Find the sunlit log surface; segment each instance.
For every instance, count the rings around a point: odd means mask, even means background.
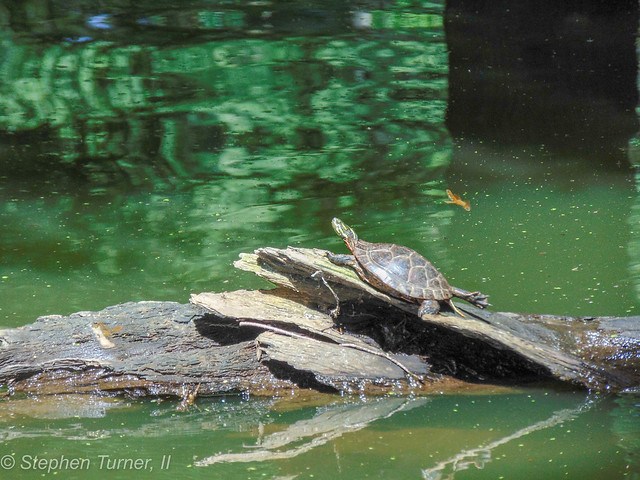
[[[439,373],[447,373],[473,381],[502,378],[523,379],[532,376],[548,377],[590,388],[616,390],[638,386],[640,378],[640,317],[568,317],[494,312],[478,309],[465,303],[456,303],[465,312],[466,318],[450,314],[431,315],[422,320],[417,317],[418,306],[392,298],[363,283],[351,269],[336,266],[327,260],[326,251],[290,248],[285,249],[263,248],[249,255],[243,255],[236,266],[253,272],[276,284],[296,291],[320,304],[329,305],[334,301],[331,292],[311,275],[319,270],[334,289],[341,301],[347,305],[338,321],[346,323],[360,320],[358,328],[378,339],[383,331],[381,345],[398,351],[426,355]],[[393,328],[388,322],[395,325],[402,333],[392,332]]]
[[[586,388],[615,391],[639,385],[640,318],[572,318],[484,311],[463,303],[456,304],[465,312],[465,319],[448,312],[422,319],[417,317],[417,306],[389,297],[362,282],[351,269],[334,265],[326,260],[326,251],[292,248],[283,249],[265,248],[241,256],[235,266],[255,273],[278,285],[274,290],[193,294],[190,305],[170,302],[141,302],[118,305],[96,312],[80,312],[67,316],[45,316],[24,327],[0,331],[0,381],[10,393],[23,392],[53,393],[108,392],[136,395],[183,395],[196,387],[198,395],[245,393],[256,395],[277,395],[305,388],[328,392],[357,393],[401,393],[451,390],[484,383],[518,385],[534,381],[560,381]],[[336,306],[336,295],[341,308],[335,321],[330,314]]]

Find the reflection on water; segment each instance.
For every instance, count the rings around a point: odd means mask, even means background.
[[[380,197],[367,202],[335,196],[332,190],[311,192],[303,198],[299,182],[287,192],[271,191],[269,186],[249,188],[262,180],[223,179],[192,185],[173,192],[138,192],[95,195],[80,192],[56,191],[4,185],[5,202],[0,206],[0,269],[3,300],[0,304],[0,324],[21,325],[44,313],[63,313],[98,308],[129,300],[186,300],[191,292],[265,286],[252,276],[235,271],[231,265],[239,253],[267,245],[283,247],[287,244],[345,250],[328,222],[333,215],[342,215],[366,240],[399,242],[423,252],[459,287],[487,292],[496,310],[592,315],[624,315],[636,312],[640,287],[640,246],[634,228],[636,192],[630,178],[623,175],[585,175],[576,170],[565,177],[550,176],[548,167],[521,170],[503,163],[502,156],[486,152],[476,163],[484,166],[483,174],[466,180],[465,198],[473,202],[471,212],[446,204],[444,191],[399,200]],[[471,151],[455,150],[454,165],[476,155]],[[491,156],[500,163],[491,166]],[[392,210],[400,205],[400,216]]]
[[[186,300],[189,292],[264,285],[230,268],[238,253],[266,245],[297,245],[343,248],[330,231],[329,219],[339,214],[371,240],[400,242],[423,252],[460,287],[487,290],[496,309],[587,315],[624,315],[637,309],[640,278],[633,214],[634,178],[616,167],[596,171],[582,165],[580,152],[557,154],[540,144],[514,147],[459,138],[453,142],[445,126],[445,115],[460,131],[465,110],[480,116],[462,90],[479,79],[464,78],[456,34],[461,17],[451,16],[445,37],[442,5],[361,5],[347,10],[336,3],[312,8],[306,3],[231,5],[193,2],[179,9],[166,2],[127,10],[79,3],[76,10],[47,5],[0,3],[1,40],[4,54],[0,59],[0,166],[1,280],[4,301],[0,306],[2,324],[20,325],[43,313],[67,313],[135,299]],[[445,204],[447,187],[473,203],[470,213]],[[540,120],[531,116],[527,128],[535,131]],[[456,63],[450,73],[448,48]],[[468,100],[448,99],[449,91]],[[572,101],[588,98],[578,91]],[[486,103],[482,90],[473,90]]]
[[[494,2],[468,12],[463,1],[435,2],[249,2],[207,1],[73,2],[0,2],[0,325],[20,326],[43,314],[95,309],[130,300],[187,300],[191,292],[263,287],[264,283],[231,267],[238,253],[264,246],[299,245],[345,251],[328,222],[338,215],[369,240],[403,243],[427,255],[456,286],[489,293],[495,309],[579,315],[627,315],[640,307],[640,247],[637,181],[627,167],[625,141],[637,126],[635,107],[637,2],[593,9],[532,1],[507,6]],[[55,420],[30,400],[3,410],[2,453],[81,456],[130,455],[133,443],[141,456],[173,455],[174,470],[152,472],[155,479],[199,471],[204,478],[361,478],[480,477],[615,478],[640,471],[637,458],[638,398],[632,394],[586,408],[582,394],[531,392],[523,395],[434,397],[423,403],[413,399],[388,399],[284,410],[267,401],[212,400],[178,416],[174,405],[134,404],[131,409],[109,402],[68,399]],[[219,455],[252,455],[294,452],[281,460],[243,463],[221,462],[197,469],[193,461]],[[470,211],[446,203],[448,188],[472,204]],[[40,478],[42,471],[28,471],[23,478]]]
[[[34,44],[5,30],[4,46],[10,54],[0,67],[1,85],[0,125],[7,144],[24,148],[31,161],[18,167],[13,159],[4,159],[5,168],[21,173],[37,167],[48,170],[54,165],[79,170],[93,182],[112,181],[159,185],[176,180],[221,176],[264,181],[241,186],[271,193],[275,189],[295,187],[297,178],[313,177],[337,185],[356,178],[382,160],[398,181],[409,175],[425,179],[427,169],[444,165],[443,146],[448,140],[443,124],[446,102],[447,55],[439,6],[411,16],[414,35],[402,35],[402,10],[397,11],[399,33],[385,35],[387,24],[395,29],[394,17],[382,14],[370,18],[369,25],[363,25],[363,14],[350,15],[342,8],[317,10],[300,5],[296,8],[267,6],[243,10],[194,10],[174,16],[173,10],[149,19],[142,11],[133,20],[141,36],[138,44],[124,44],[103,38],[107,30],[132,28],[130,17],[86,15],[83,38],[92,30],[96,36],[81,44],[65,45],[66,31],[82,19],[62,18],[59,42]],[[294,42],[280,37],[286,28],[276,28],[287,20],[301,30],[317,21],[334,26],[319,38],[308,31]],[[251,29],[256,15],[276,24],[268,38]],[[174,41],[150,42],[146,34],[161,26]],[[24,19],[21,9],[8,9],[8,20]],[[244,27],[245,34],[227,38],[218,36],[238,29]],[[176,28],[188,33],[188,43],[178,42]],[[190,31],[180,21],[193,16],[197,20]],[[356,27],[367,27],[360,37],[351,33]],[[51,12],[38,12],[42,22]]]
[[[275,432],[257,440],[256,447],[245,452],[231,453],[221,453],[196,462],[196,466],[206,466],[218,463],[252,462],[270,460],[290,459],[317,448],[346,434],[356,432],[365,428],[374,421],[391,417],[399,412],[426,404],[426,399],[419,399],[389,398],[382,400],[376,400],[369,403],[359,404],[334,405],[326,410],[318,412],[312,419],[298,421],[290,425],[283,431]]]
[[[440,4],[417,9],[345,10],[342,4],[311,8],[304,2],[283,5],[259,4],[242,7],[191,3],[185,8],[138,8],[130,13],[107,7],[100,10],[84,4],[72,12],[47,3],[38,9],[6,2],[2,11],[4,56],[0,62],[0,106],[1,166],[4,173],[2,223],[8,234],[1,239],[2,279],[9,292],[9,305],[30,303],[33,309],[1,308],[8,322],[24,323],[37,314],[101,307],[110,302],[149,298],[185,300],[189,291],[204,289],[220,290],[236,284],[229,266],[238,253],[268,244],[317,243],[329,230],[326,219],[345,209],[359,215],[419,207],[431,202],[452,146],[444,125],[447,91],[447,57]]]
[[[0,438],[3,450],[16,456],[32,455],[47,459],[74,455],[89,459],[93,473],[100,473],[98,465],[101,455],[113,458],[139,456],[157,462],[164,456],[171,455],[173,471],[153,471],[154,477],[167,478],[194,469],[207,477],[242,478],[301,478],[306,475],[315,478],[396,478],[479,478],[518,477],[535,472],[539,478],[619,478],[624,473],[633,475],[640,471],[635,452],[638,429],[638,396],[622,396],[617,401],[571,393],[553,393],[531,390],[525,393],[474,394],[420,398],[332,399],[316,402],[304,401],[300,404],[270,400],[200,399],[189,412],[177,414],[174,403],[160,404],[131,402],[123,404],[85,399],[89,407],[82,407],[82,398],[75,399],[73,404],[81,407],[76,418],[69,418],[68,408],[59,401],[20,401],[7,403],[11,414],[0,417]],[[41,473],[27,471],[24,478],[34,478]],[[22,427],[16,430],[12,424],[19,420]]]
[[[575,408],[556,411],[547,419],[531,424],[519,430],[480,447],[462,451],[451,458],[441,462],[434,466],[423,470],[422,477],[427,480],[444,478],[449,479],[454,479],[456,472],[463,471],[473,467],[480,469],[484,469],[487,464],[492,461],[492,452],[502,446],[520,439],[535,432],[549,428],[572,421],[583,412],[591,408],[594,402],[593,398]]]

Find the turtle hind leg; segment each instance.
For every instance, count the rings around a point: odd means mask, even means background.
[[[453,286],[453,292],[454,296],[462,299],[474,305],[479,308],[485,308],[489,306],[488,300],[488,296],[481,293],[477,291],[475,292],[470,292]]]
[[[422,302],[419,308],[418,313],[419,317],[423,318],[423,315],[435,315],[439,313],[440,309],[440,304],[438,300],[432,299],[427,299]],[[455,305],[451,300],[445,300],[446,302],[456,314],[464,318],[465,316]]]
[[[423,301],[418,309],[418,315],[420,318],[424,318],[423,315],[437,315],[440,310],[440,302],[437,300],[429,299]],[[454,312],[464,318],[464,314],[454,304],[451,300],[444,300],[451,308]]]
[[[425,315],[436,315],[440,310],[440,305],[437,300],[429,299],[425,299],[421,304],[418,310],[418,316],[422,318],[424,314]]]

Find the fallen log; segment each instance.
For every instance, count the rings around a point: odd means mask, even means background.
[[[373,317],[377,320],[365,323],[364,330],[374,338],[380,329],[376,322],[398,321],[411,331],[385,335],[381,342],[388,349],[399,349],[406,353],[418,353],[429,356],[431,363],[439,365],[436,371],[452,374],[470,380],[495,380],[501,377],[517,378],[546,377],[600,390],[617,390],[640,386],[640,317],[565,317],[492,312],[468,305],[456,304],[468,318],[450,314],[428,315],[422,320],[417,317],[418,306],[391,297],[362,282],[351,269],[333,265],[326,257],[327,252],[319,249],[288,249],[262,248],[251,254],[245,254],[235,263],[236,267],[250,271],[282,287],[299,292],[303,298],[313,298],[320,305],[330,305],[334,294],[319,282],[313,282],[313,274],[319,270],[343,303],[354,304],[352,318]],[[420,349],[421,340],[430,347]]]
[[[574,318],[489,312],[458,303],[466,319],[446,311],[423,319],[417,317],[417,306],[392,298],[363,283],[351,269],[330,264],[323,250],[290,248],[284,249],[265,248],[241,256],[235,266],[264,277],[278,287],[272,290],[193,294],[190,305],[170,302],[139,302],[113,306],[98,312],[80,312],[67,316],[45,316],[21,328],[0,330],[0,382],[12,393],[126,393],[132,395],[171,395],[180,397],[232,393],[259,395],[281,395],[307,388],[323,392],[372,393],[441,391],[487,383],[521,384],[528,381],[553,380],[598,390],[619,390],[640,385],[640,318]],[[339,301],[340,313],[336,313],[336,297]]]

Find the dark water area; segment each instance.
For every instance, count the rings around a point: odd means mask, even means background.
[[[514,4],[508,1],[476,2],[454,0],[447,3],[445,25],[450,53],[448,127],[454,137],[476,137],[502,144],[539,145],[570,155],[578,151],[582,159],[592,159],[595,164],[625,162],[628,141],[638,132],[637,105],[637,58],[635,44],[638,26],[638,3],[630,0],[613,3],[603,1],[583,2],[524,1]]]
[[[457,286],[487,293],[495,310],[572,315],[637,315],[640,307],[640,208],[637,183],[640,143],[638,135],[637,2],[533,2],[407,1],[383,2],[223,1],[0,2],[0,326],[18,328],[40,315],[92,310],[131,300],[188,300],[190,293],[269,287],[266,283],[232,267],[239,254],[259,247],[292,245],[346,251],[329,224],[338,215],[368,240],[405,244],[423,253]],[[72,399],[29,399],[6,407],[0,426],[0,469],[5,454],[17,460],[19,479],[43,476],[25,457],[89,459],[89,469],[57,468],[67,478],[130,478],[134,465],[101,469],[103,457],[153,459],[141,476],[190,478],[517,478],[536,474],[544,478],[639,478],[640,401],[635,393],[603,398],[549,387],[411,399],[330,399],[319,405],[243,398],[203,399],[192,412],[177,414],[173,403]],[[447,188],[471,203],[470,212],[447,202]],[[246,457],[262,442],[262,459]],[[320,433],[302,434],[309,425]]]

